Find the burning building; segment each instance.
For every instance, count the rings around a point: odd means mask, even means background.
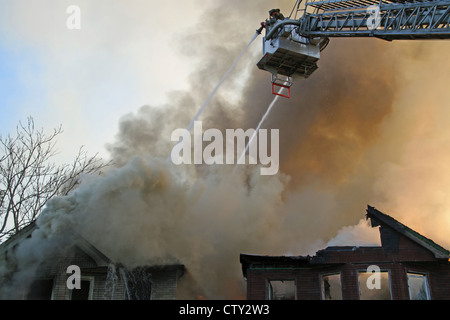
[[[268,256],[241,254],[240,258],[243,274],[247,282],[247,298],[252,300],[275,299],[353,300],[362,299],[397,300],[413,300],[450,299],[450,268],[449,251],[391,217],[369,206],[367,210],[366,219],[370,219],[371,227],[379,227],[381,246],[332,246],[319,251],[313,256]]]
[[[0,286],[3,290],[4,299],[51,300],[171,300],[176,298],[178,284],[185,271],[185,267],[180,264],[157,266],[147,266],[128,268],[121,264],[114,262],[80,235],[73,232],[58,240],[58,246],[49,247],[49,251],[35,250],[41,257],[33,268],[27,268],[27,275],[22,275],[20,283],[14,281],[12,275],[0,280]],[[2,244],[0,248],[3,263],[16,274],[21,273],[21,265],[15,265],[15,256],[20,255],[21,245],[28,240],[31,244],[33,233],[37,227],[34,222]],[[75,267],[79,273],[79,287],[73,287],[76,274],[73,271]],[[33,255],[29,250],[27,254]]]

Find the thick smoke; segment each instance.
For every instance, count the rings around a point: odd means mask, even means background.
[[[178,50],[189,56],[198,67],[191,77],[191,90],[187,92],[172,92],[167,106],[143,106],[136,114],[128,114],[121,120],[116,140],[107,145],[116,166],[103,176],[86,178],[71,196],[53,199],[38,221],[41,230],[34,241],[44,243],[62,233],[67,226],[74,228],[112,259],[130,266],[166,263],[183,263],[188,271],[185,282],[181,281],[183,297],[192,298],[199,296],[212,299],[245,297],[245,284],[239,264],[239,253],[270,254],[311,254],[327,245],[340,245],[350,234],[352,239],[371,243],[376,241],[362,220],[366,204],[371,204],[444,245],[450,245],[445,234],[450,222],[447,211],[450,171],[445,168],[450,155],[445,147],[450,135],[445,121],[447,113],[444,91],[448,82],[448,65],[439,64],[439,52],[446,52],[448,43],[390,43],[375,39],[334,39],[322,54],[318,69],[309,79],[296,81],[290,100],[280,100],[262,127],[280,129],[280,156],[281,172],[275,176],[261,176],[256,166],[240,167],[237,175],[231,175],[233,166],[175,166],[165,161],[171,150],[170,134],[174,129],[186,127],[195,112],[274,5],[271,1],[234,1],[227,1],[227,8],[234,5],[236,10],[231,13],[220,5],[209,10],[196,28],[184,31]],[[255,68],[260,48],[256,43],[256,49],[247,55],[202,116],[203,128],[255,128],[273,98],[270,92],[270,75]],[[278,1],[277,7],[290,12],[292,1]],[[16,278],[26,274],[28,264],[22,264]]]
[[[375,39],[333,39],[319,62],[319,69],[309,79],[296,81],[291,100],[280,100],[263,127],[280,129],[280,156],[281,170],[288,178],[280,180],[281,188],[274,194],[269,185],[259,186],[274,197],[265,198],[277,208],[268,216],[263,212],[255,219],[248,211],[236,217],[248,220],[258,230],[264,230],[266,241],[262,241],[253,234],[244,232],[243,239],[254,245],[253,253],[270,254],[297,254],[312,253],[337,235],[341,227],[349,225],[355,241],[378,242],[361,221],[367,204],[373,205],[444,245],[449,245],[445,231],[449,226],[446,197],[447,183],[445,165],[448,154],[445,150],[445,142],[448,136],[445,129],[446,106],[444,93],[448,78],[441,69],[450,67],[443,65],[439,55],[449,44],[440,42],[387,42]],[[192,34],[186,41],[185,51],[191,48],[201,57],[199,68],[192,78],[192,93],[177,93],[179,101],[192,100],[198,105],[206,92],[212,87],[245,44],[247,37],[237,35],[243,33],[241,15],[227,15],[225,20],[214,18],[221,8],[208,13],[200,28],[202,32]],[[243,83],[244,90],[232,96],[226,94],[218,95],[208,108],[203,120],[206,127],[223,128],[255,128],[272,99],[268,74],[257,69],[245,68],[247,75],[238,73],[224,90],[227,94]],[[235,204],[228,190],[215,188],[208,189],[228,205],[231,209]],[[138,124],[131,118],[122,123],[118,142],[131,138],[124,130]],[[187,105],[165,106],[168,116],[163,119],[180,119],[172,110],[184,112]],[[204,168],[203,174],[212,182],[213,172],[221,177],[222,169]],[[213,206],[213,219],[221,220],[221,206]],[[245,246],[226,246],[227,251],[244,252]],[[284,1],[277,6],[290,9],[289,1]],[[236,5],[241,10],[247,12],[246,4]],[[244,179],[238,185],[247,190]],[[236,222],[245,231],[245,223]],[[433,77],[442,74],[439,82]],[[134,117],[140,120],[143,115],[139,114]],[[274,4],[266,3],[267,9]],[[230,189],[237,187],[230,183]],[[154,110],[145,108],[143,112]]]

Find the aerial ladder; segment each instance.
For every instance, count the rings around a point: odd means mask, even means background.
[[[321,51],[325,49],[331,38],[342,37],[373,37],[389,41],[396,40],[437,39],[450,39],[450,0],[433,0],[429,1],[411,0],[305,0],[298,0],[295,4],[290,16],[286,18],[280,14],[279,9],[274,9],[269,12],[273,16],[261,24],[261,28],[257,30],[260,34],[265,28],[265,35],[263,39],[263,55],[257,64],[259,69],[271,72],[272,93],[278,95],[289,98],[293,80],[299,78],[308,78],[318,67],[317,63],[320,58]]]

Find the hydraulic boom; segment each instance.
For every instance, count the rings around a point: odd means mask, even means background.
[[[450,39],[450,0],[413,1],[403,0],[307,0],[305,4],[298,0],[293,10],[294,17],[285,18],[275,9],[270,11],[271,18],[261,24],[266,30],[263,42],[263,56],[257,65],[260,69],[268,71],[272,74],[272,92],[290,98],[290,89],[294,78],[307,78],[318,68],[317,62],[320,58],[320,52],[325,48],[332,37],[374,37],[390,41],[395,40],[436,39]],[[283,89],[287,90],[286,94],[281,93]],[[280,87],[278,93],[274,87]]]

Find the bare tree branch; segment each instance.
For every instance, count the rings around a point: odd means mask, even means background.
[[[97,155],[89,156],[82,146],[72,164],[57,165],[51,161],[56,154],[56,137],[62,133],[62,127],[55,128],[48,136],[43,130],[36,130],[33,118],[29,117],[26,124],[19,123],[14,138],[10,135],[4,137],[0,135],[0,243],[9,236],[16,233],[37,218],[49,199],[57,195],[66,195],[77,187],[81,174],[99,174],[102,169],[110,165],[110,162],[104,163]]]

